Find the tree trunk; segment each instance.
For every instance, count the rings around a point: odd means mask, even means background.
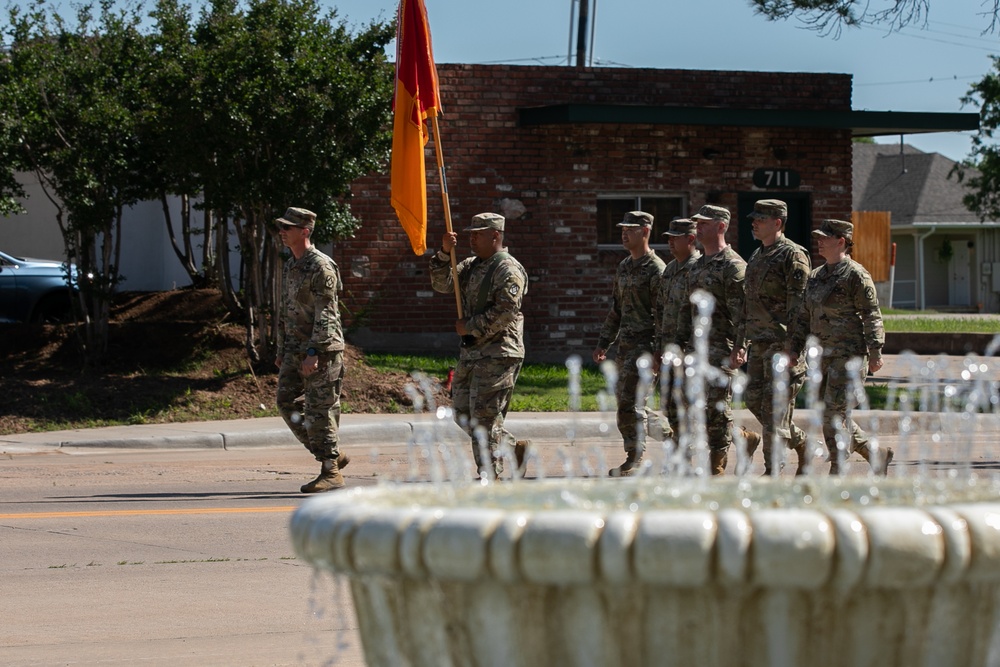
[[[189,220],[185,223],[184,216],[184,210],[187,206],[187,195],[182,195],[182,233],[184,245],[182,250],[175,233],[166,190],[161,190],[159,194],[162,209],[172,248],[179,261],[193,283],[198,284],[199,275],[197,269],[194,265],[189,236]]]

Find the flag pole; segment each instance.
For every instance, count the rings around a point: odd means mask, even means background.
[[[440,134],[438,122],[438,116],[435,112],[431,117],[436,159],[439,174],[446,229],[449,234],[453,233],[452,223],[443,156],[440,140]],[[458,319],[464,318],[460,292],[455,248],[453,247],[450,252],[451,267]]]

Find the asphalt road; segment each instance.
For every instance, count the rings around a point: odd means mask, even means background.
[[[364,665],[347,584],[317,573],[294,556],[287,528],[291,514],[305,499],[297,488],[316,474],[316,464],[300,446],[277,443],[266,420],[250,420],[241,433],[234,425],[187,425],[184,438],[172,429],[136,438],[134,430],[100,431],[123,439],[102,441],[85,432],[5,437],[0,456],[0,665],[148,665],[153,666]],[[882,442],[897,449],[890,475],[995,472],[1000,466],[996,445],[1000,429],[992,415],[978,421],[915,424],[916,432],[904,433],[897,414],[866,414],[881,417]],[[370,421],[368,427],[344,428],[344,448],[354,459],[344,473],[350,487],[387,481],[425,480],[434,474],[433,451],[407,445],[407,438],[383,437],[390,430],[418,434],[421,421],[404,416],[345,416],[345,425]],[[588,436],[567,445],[567,416],[517,415],[510,423],[533,438],[541,458],[530,463],[529,476],[599,473],[622,459],[621,445],[612,423],[595,418],[578,426]],[[455,460],[471,459],[463,440],[453,439]],[[849,467],[852,475],[867,475],[868,463],[856,457]],[[613,435],[597,439],[591,435],[609,427]],[[809,411],[797,411],[797,420],[808,420]],[[755,473],[763,467],[758,453]]]
[[[172,452],[111,451],[70,456],[58,453],[20,455],[0,461],[0,662],[4,666],[53,665],[245,666],[264,665],[364,665],[347,587],[324,575],[317,577],[311,567],[296,559],[287,534],[291,512],[304,500],[297,487],[314,473],[314,464],[302,449]],[[369,479],[351,479],[351,485],[374,483]]]

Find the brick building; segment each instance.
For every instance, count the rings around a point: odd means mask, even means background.
[[[642,208],[655,214],[654,246],[667,261],[671,258],[661,235],[672,216],[691,213],[704,203],[721,204],[735,213],[728,240],[747,257],[753,248],[746,217],[756,199],[776,196],[790,202],[789,236],[809,248],[813,222],[829,217],[849,218],[851,211],[852,135],[900,133],[911,116],[954,116],[958,114],[907,114],[851,111],[851,75],[839,74],[500,66],[452,64],[438,66],[445,115],[440,120],[453,225],[460,233],[459,259],[468,253],[461,230],[475,213],[494,210],[507,216],[506,240],[512,254],[524,265],[532,281],[524,305],[528,360],[562,361],[573,352],[588,360],[609,305],[614,267],[625,257],[615,225],[625,211]],[[390,205],[389,173],[356,181],[351,206],[364,225],[355,239],[336,244],[333,254],[343,274],[350,339],[370,350],[455,353],[458,343],[454,330],[455,298],[431,292],[426,257],[415,257]],[[427,146],[430,249],[438,248],[445,226],[432,143]]]

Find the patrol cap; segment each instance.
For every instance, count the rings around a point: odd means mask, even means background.
[[[827,237],[838,237],[851,240],[853,236],[853,223],[834,219],[827,219],[822,221],[819,228],[812,231],[812,235]]]
[[[668,229],[663,235],[666,236],[680,236],[695,235],[697,224],[693,219],[679,217],[671,220]]]
[[[622,221],[615,226],[619,227],[651,227],[653,224],[654,218],[651,214],[641,211],[631,211],[626,213]]]
[[[494,213],[482,213],[473,216],[470,226],[463,230],[467,232],[481,230],[497,230],[503,232],[505,227],[505,218],[501,215]]]
[[[786,202],[776,199],[763,199],[755,202],[753,212],[748,215],[748,218],[754,219],[767,218],[787,218],[787,206]]]
[[[315,225],[316,215],[314,212],[302,208],[290,207],[285,212],[283,216],[275,220],[275,224],[285,224],[306,229],[313,230]]]
[[[714,220],[729,223],[731,216],[730,211],[726,208],[721,206],[706,204],[701,207],[698,212],[692,216],[692,220]]]

